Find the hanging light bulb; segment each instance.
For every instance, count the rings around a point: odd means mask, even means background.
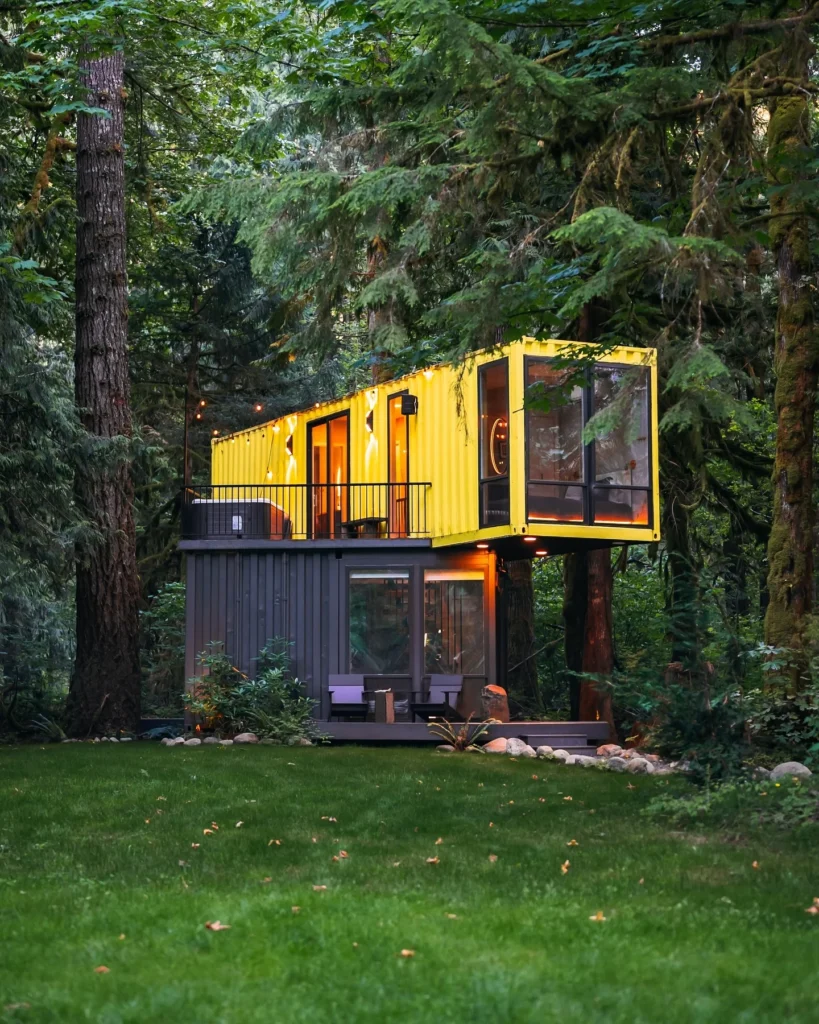
[[[259,402],[258,402],[254,404],[254,409],[257,413],[262,411],[263,409],[263,405]]]
[[[202,399],[199,403],[200,408],[204,408],[207,404],[206,400]]]

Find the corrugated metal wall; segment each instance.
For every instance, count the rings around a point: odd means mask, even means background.
[[[220,642],[235,665],[252,676],[255,672],[254,660],[262,646],[272,637],[285,637],[292,642],[293,671],[306,685],[308,695],[321,702],[321,715],[327,712],[327,682],[330,674],[348,672],[347,573],[352,568],[409,569],[421,578],[424,568],[484,570],[486,655],[490,683],[495,678],[495,560],[491,552],[437,552],[427,548],[373,549],[344,554],[330,549],[261,548],[216,550],[206,544],[184,543],[187,561],[186,654],[186,679],[198,673],[197,656],[211,641]],[[413,627],[414,647],[412,672],[419,682],[423,671],[419,637],[423,635],[423,586],[414,587]]]

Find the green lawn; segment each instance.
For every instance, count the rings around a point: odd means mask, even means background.
[[[815,835],[678,833],[639,814],[652,795],[686,783],[478,755],[450,756],[410,749],[166,748],[136,743],[126,747],[75,745],[0,749],[0,1020],[359,1022],[637,1022],[816,1021],[819,972],[819,917],[804,913],[819,889]],[[229,923],[230,931],[208,931],[205,921]]]

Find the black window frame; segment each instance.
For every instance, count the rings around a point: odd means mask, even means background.
[[[583,481],[576,483],[536,480],[530,479],[530,457],[529,444],[531,411],[524,400],[525,478],[525,511],[527,524],[566,526],[617,527],[652,531],[654,527],[654,443],[652,423],[652,391],[653,383],[650,365],[615,362],[599,362],[585,370],[582,397],[582,427],[583,431],[595,413],[594,394],[594,375],[597,368],[626,370],[641,369],[646,370],[646,396],[648,416],[648,453],[649,483],[645,485],[602,485],[600,489],[636,491],[648,494],[648,520],[646,524],[615,524],[595,522],[594,509],[596,482],[595,440],[583,444]],[[551,484],[558,486],[580,487],[583,494],[583,520],[530,520],[530,484]],[[533,363],[554,363],[554,357],[534,356],[525,355],[524,360],[524,397],[529,387],[529,366]]]
[[[477,378],[478,416],[478,503],[479,529],[487,529],[496,526],[507,526],[511,524],[511,419],[510,400],[510,360],[508,356],[504,356],[479,365]],[[481,375],[490,368],[499,365],[504,365],[506,372],[506,396],[507,426],[509,446],[509,464],[506,475],[484,478],[482,474],[483,452],[483,437],[482,420],[483,416],[482,385]],[[507,488],[507,499],[509,507],[504,521],[496,520],[490,524],[484,521],[484,507],[483,494],[485,485],[505,481]]]
[[[351,490],[350,486],[351,456],[351,420],[350,409],[345,409],[337,412],[305,421],[307,464],[306,468],[308,531],[307,535],[308,539],[336,539],[332,530],[327,538],[317,537],[314,530],[313,500],[314,488],[324,487],[329,493],[334,485],[329,479],[330,437],[329,423],[334,419],[346,418],[347,441],[346,494],[347,512],[349,517],[349,507]],[[328,424],[328,431],[327,458],[328,480],[326,484],[314,484],[313,479],[313,451],[312,428],[323,425]]]

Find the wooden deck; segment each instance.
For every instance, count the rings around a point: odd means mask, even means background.
[[[605,722],[556,722],[518,721],[491,726],[487,738],[510,737],[519,737],[534,746],[547,745],[574,753],[590,753],[608,738],[608,727]],[[408,722],[384,723],[349,721],[321,722],[320,729],[335,742],[368,743],[416,743],[425,744],[442,742],[431,734],[425,722]]]

